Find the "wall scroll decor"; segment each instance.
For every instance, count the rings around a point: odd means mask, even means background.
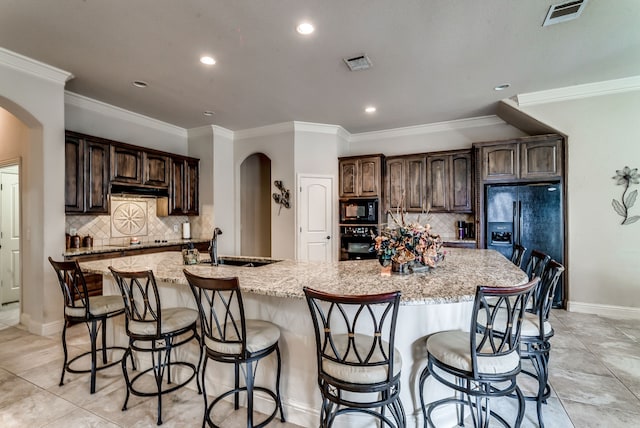
[[[273,198],[276,203],[280,205],[278,213],[280,216],[280,212],[283,206],[286,208],[290,208],[290,204],[289,200],[290,196],[290,191],[284,187],[283,183],[279,180],[274,180],[274,184],[281,193],[273,193]]]
[[[634,190],[627,195],[630,184],[640,184],[640,176],[637,168],[631,169],[626,165],[622,170],[617,170],[616,175],[612,178],[616,180],[616,184],[625,186],[621,197],[621,201],[614,199],[612,201],[612,205],[617,214],[623,217],[621,225],[626,225],[634,223],[640,219],[640,215],[633,216],[629,216],[629,210],[634,204],[636,200],[638,191]]]

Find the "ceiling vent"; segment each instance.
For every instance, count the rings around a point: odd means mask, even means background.
[[[344,61],[351,71],[357,71],[369,69],[372,65],[371,60],[365,55],[360,55],[355,57],[349,58],[345,58]]]
[[[542,26],[547,26],[575,19],[579,17],[586,6],[587,0],[578,0],[550,6],[550,7]]]

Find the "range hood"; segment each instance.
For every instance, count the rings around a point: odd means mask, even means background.
[[[109,193],[113,196],[125,196],[148,197],[168,197],[168,188],[150,187],[146,187],[133,185],[121,184],[111,184]]]

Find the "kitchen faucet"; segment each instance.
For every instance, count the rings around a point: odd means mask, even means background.
[[[211,259],[211,263],[213,266],[217,266],[219,264],[218,260],[217,251],[217,236],[222,234],[221,228],[215,227],[214,229],[212,238],[210,242],[209,249],[208,248],[210,255]]]

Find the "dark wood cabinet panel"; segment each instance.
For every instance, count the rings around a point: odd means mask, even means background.
[[[429,207],[431,212],[453,212],[468,213],[472,212],[472,167],[470,150],[462,150],[464,151],[440,152],[427,155],[427,184]]]
[[[65,213],[74,214],[81,214],[85,213],[98,214],[108,213],[109,154],[109,146],[68,131],[65,136]]]
[[[85,148],[85,169],[84,173],[85,181],[85,212],[90,213],[108,213],[109,159],[109,147],[101,143],[87,140]]]
[[[169,215],[198,215],[199,211],[199,202],[198,198],[199,190],[199,182],[198,178],[199,174],[199,161],[193,158],[187,159],[180,159],[174,158],[171,166],[172,176],[169,197]]]
[[[385,162],[385,211],[388,210],[394,211],[401,210],[409,212],[423,212],[426,208],[426,192],[425,194],[426,180],[425,174],[426,166],[426,155],[412,155],[410,156],[400,156],[387,158]]]
[[[557,140],[537,142],[528,142],[522,143],[520,147],[521,161],[521,178],[526,179],[534,179],[541,178],[558,177],[562,175],[562,164],[561,160],[562,140],[557,138]]]
[[[340,197],[344,198],[355,197],[357,196],[357,159],[339,160],[339,179]]]
[[[482,177],[484,181],[500,180],[499,181],[518,179],[519,167],[518,146],[511,143],[482,147],[483,171]]]
[[[435,156],[429,155],[427,158],[427,183],[429,206],[430,212],[447,212],[449,209],[449,156]]]
[[[449,199],[450,203],[449,207],[452,212],[460,212],[471,213],[473,210],[473,187],[472,183],[473,167],[471,151],[467,150],[450,155],[450,174]]]
[[[382,155],[373,155],[369,156],[353,157],[339,159],[339,186],[341,198],[360,197],[379,197],[381,188],[382,160]]]
[[[73,136],[67,135],[65,139],[65,212],[70,213],[82,213],[84,209],[84,140]]]
[[[117,183],[134,184],[142,184],[142,152],[139,150],[123,147],[115,145],[111,145],[111,182]]]
[[[147,152],[143,152],[143,185],[158,187],[168,187],[170,182],[170,157],[165,155],[158,154]]]

